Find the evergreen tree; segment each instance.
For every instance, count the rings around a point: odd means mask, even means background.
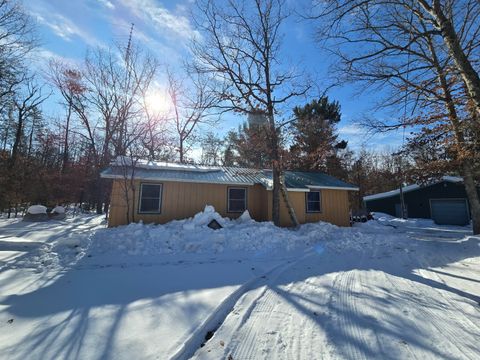
[[[237,131],[231,131],[228,133],[226,141],[229,160],[230,165],[263,169],[264,168],[270,167],[270,153],[267,130],[263,125],[243,123]]]
[[[329,101],[328,97],[324,96],[303,106],[294,108],[294,112],[295,120],[292,124],[291,130],[293,135],[293,144],[290,148],[291,156],[291,162],[290,167],[305,170],[320,170],[345,179],[346,174],[343,170],[343,164],[341,150],[347,149],[347,141],[339,141],[336,126],[341,121],[341,109],[338,101]]]

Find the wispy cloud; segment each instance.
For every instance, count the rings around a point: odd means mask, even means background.
[[[402,135],[399,131],[394,131],[386,133],[376,133],[378,134],[369,133],[366,129],[359,125],[354,123],[348,124],[338,128],[338,132],[341,139],[347,140],[350,148],[357,150],[363,147],[369,149],[381,151],[388,149],[399,148],[402,144]]]
[[[115,6],[111,1],[107,0],[98,0],[99,3],[104,6],[112,10],[115,9]]]
[[[339,128],[338,131],[341,136],[344,135],[364,135],[365,133],[365,129],[363,129],[360,125],[356,124],[347,124],[349,125],[345,125]]]
[[[56,35],[66,41],[71,42],[76,37],[80,38],[82,41],[91,46],[104,46],[104,44],[95,36],[76,25],[72,20],[61,14],[53,12],[50,12],[46,9],[39,11],[31,11],[31,13],[37,20],[41,24],[47,27]]]
[[[144,23],[150,25],[160,36],[164,37],[172,36],[178,40],[185,41],[197,35],[196,31],[193,29],[189,20],[182,12],[183,7],[177,7],[176,13],[159,4],[153,0],[120,0],[123,6],[127,8],[138,18],[144,21]]]

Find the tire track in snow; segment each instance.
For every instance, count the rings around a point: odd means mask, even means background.
[[[336,306],[336,310],[339,314],[335,315],[339,322],[339,329],[341,329],[349,340],[339,345],[339,350],[345,353],[343,357],[350,359],[366,359],[368,358],[364,352],[358,349],[362,347],[368,348],[368,344],[364,335],[358,324],[352,320],[352,316],[358,314],[358,310],[355,297],[353,294],[355,285],[354,276],[355,270],[349,270],[341,273],[337,280],[333,285],[336,296],[334,303]],[[355,345],[349,343],[354,341]]]
[[[445,292],[435,288],[429,287],[436,296],[428,295],[422,286],[415,287],[424,299],[430,298],[435,299],[441,308],[441,315],[445,319],[439,318],[437,314],[440,310],[434,311],[427,307],[422,307],[425,313],[430,315],[428,318],[436,329],[442,334],[446,332],[448,336],[445,338],[451,345],[459,350],[459,353],[466,355],[470,359],[478,359],[480,356],[480,351],[473,352],[465,347],[459,348],[456,340],[462,339],[463,343],[468,337],[468,344],[476,344],[480,335],[479,327],[466,317],[463,310],[452,304]],[[426,260],[424,256],[414,258],[420,266],[418,268],[419,276],[429,279],[427,277],[421,276],[422,270],[425,266]],[[471,334],[472,327],[476,329],[477,337]],[[457,326],[452,326],[450,322],[455,321]],[[463,331],[459,331],[459,324]],[[440,283],[443,283],[440,278]],[[412,287],[414,285],[408,284]],[[466,325],[467,322],[470,326]]]
[[[382,350],[383,357],[381,354],[379,358],[386,357],[396,358],[392,353],[392,349],[400,352],[398,358],[405,357],[401,350],[406,349],[410,355],[409,358],[414,359],[422,359],[426,356],[422,353],[419,358],[406,340],[386,334],[375,334],[378,340],[379,346]],[[393,283],[384,271],[378,270],[369,272],[368,277],[364,276],[365,283],[362,279],[362,284],[369,284],[377,287],[381,284],[389,283],[391,289],[395,289],[398,285]],[[375,314],[378,318],[379,323],[391,325],[392,319],[388,316],[386,316],[386,311],[377,311]],[[416,334],[420,334],[423,330],[419,327],[415,321],[411,322],[412,329],[411,333]],[[394,315],[398,318],[402,314],[398,313]],[[391,349],[385,349],[387,343]],[[397,304],[399,303],[399,299],[397,299]],[[404,311],[402,315],[406,315]],[[402,347],[398,345],[402,343]],[[391,344],[397,345],[395,347]]]
[[[437,331],[431,331],[427,333],[431,340],[431,344],[441,348],[443,352],[443,356],[453,358],[459,354],[465,355],[466,349],[459,347],[456,342],[468,335],[468,332],[460,332],[450,325],[448,320],[454,319],[457,314],[445,315],[445,319],[439,318],[437,313],[429,309],[428,300],[437,299],[430,294],[426,294],[422,287],[414,284],[414,282],[408,279],[399,280],[397,277],[388,276],[382,272],[387,280],[391,284],[393,289],[411,289],[408,292],[412,298],[418,298],[419,294],[421,304],[413,308],[414,312],[418,314],[417,319],[425,319]],[[468,350],[469,355],[465,358],[472,359],[478,359],[479,355],[478,353],[474,355]],[[418,330],[420,335],[426,331],[415,324],[415,320],[414,325]],[[443,314],[449,310],[442,309]],[[471,339],[474,341],[475,344],[475,339]],[[449,346],[444,345],[449,344]]]
[[[285,291],[295,296],[297,294],[303,297],[302,301],[305,305],[305,311],[310,311],[312,315],[295,313],[296,317],[291,315],[286,332],[296,336],[291,337],[285,352],[285,359],[294,359],[298,358],[305,359],[329,359],[334,351],[328,338],[326,331],[326,327],[331,321],[330,313],[328,310],[332,302],[333,294],[331,290],[331,285],[339,276],[339,272],[325,275],[320,282],[318,277],[309,278],[306,280],[290,284],[285,287]],[[329,286],[324,286],[326,282]]]
[[[256,301],[264,295],[266,285],[274,281],[286,271],[290,268],[301,262],[311,254],[308,253],[293,262],[282,263],[274,267],[262,275],[257,277],[242,285],[222,302],[188,339],[182,344],[177,345],[178,350],[169,358],[172,360],[187,359],[192,357],[201,347],[205,340],[205,335],[210,331],[216,331],[235,310],[235,305],[239,303],[249,302],[250,311],[254,310]],[[240,322],[240,326],[248,320],[248,316],[244,316]],[[252,289],[254,296],[253,300],[247,301],[251,296]]]
[[[271,359],[316,358],[319,354],[314,352],[311,345],[326,337],[319,332],[318,323],[311,317],[319,315],[314,315],[314,311],[309,309],[313,306],[322,307],[326,305],[313,302],[308,296],[309,291],[318,287],[305,280],[290,282],[290,274],[284,274],[289,270],[296,271],[295,266],[299,267],[303,275],[310,267],[298,262],[281,273],[275,281],[271,282],[274,288],[267,288],[263,297],[258,299],[258,304],[254,304],[255,308],[251,313],[244,316],[249,318],[233,334],[233,339],[230,353],[234,359]],[[294,299],[299,294],[296,300],[290,300],[284,299],[287,293]],[[289,311],[295,304],[303,310],[296,309]],[[281,276],[287,275],[286,280]],[[320,295],[316,290],[315,295]],[[311,310],[311,316],[307,315]],[[227,318],[226,323],[231,320]]]
[[[444,301],[448,304],[450,309],[455,309],[456,319],[460,321],[464,329],[474,328],[476,332],[480,337],[480,326],[469,318],[465,313],[463,309],[453,303],[454,299],[450,296],[446,296],[444,291],[442,291],[435,289],[440,295]],[[420,256],[416,258],[416,259],[420,266],[417,270],[419,274],[423,277],[427,279],[434,279],[443,285],[448,286],[448,285],[444,279],[436,273],[428,270],[430,263],[425,256]],[[443,260],[448,260],[443,263],[447,264],[452,261],[443,254]],[[474,304],[469,304],[478,314],[479,312],[478,306],[476,308]],[[480,303],[475,304],[480,305]]]
[[[263,295],[253,306],[252,310],[241,326],[237,334],[241,340],[232,352],[233,359],[256,359],[258,355],[256,351],[258,345],[267,345],[258,343],[259,337],[258,335],[266,333],[268,329],[264,326],[276,322],[275,318],[279,315],[274,310],[276,303],[274,293],[271,289],[266,288],[266,290]],[[263,355],[268,355],[268,346],[261,346]]]
[[[280,329],[276,328],[270,331],[277,324],[285,325],[286,317],[291,317],[291,313],[275,310],[277,303],[282,303],[282,296],[269,286],[278,284],[281,277],[296,266],[300,266],[304,260],[313,254],[308,253],[296,261],[278,267],[266,277],[261,287],[247,289],[238,301],[233,311],[227,313],[222,323],[212,339],[216,342],[220,340],[227,343],[223,349],[205,347],[198,350],[194,357],[211,359],[224,358],[231,354],[234,359],[282,358],[283,352],[272,355],[271,351],[262,351],[272,349],[271,341],[280,339],[284,328]],[[259,343],[260,339],[265,339],[264,334],[271,335],[272,339]],[[260,317],[254,314],[263,314]],[[220,356],[219,351],[223,353]]]
[[[183,344],[178,344],[177,346],[178,350],[169,358],[173,360],[187,359],[193,356],[195,352],[199,349],[204,342],[207,332],[216,330],[222,324],[225,319],[231,312],[235,305],[240,299],[246,293],[250,290],[261,287],[268,277],[283,269],[287,265],[281,264],[268,271],[262,276],[257,277],[243,284],[235,291],[223,300],[211,314]]]

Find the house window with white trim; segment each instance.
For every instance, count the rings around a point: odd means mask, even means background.
[[[320,213],[321,211],[321,191],[317,190],[315,191],[311,191],[306,193],[306,212],[309,213]]]
[[[228,189],[228,212],[234,213],[235,212],[242,212],[246,210],[247,206],[247,189],[245,188],[235,188],[231,187],[229,188]]]
[[[137,212],[142,213],[159,214],[161,211],[162,194],[163,186],[162,184],[152,184],[142,183],[140,188],[139,211]]]

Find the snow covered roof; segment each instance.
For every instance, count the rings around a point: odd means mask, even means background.
[[[220,167],[198,165],[192,164],[182,164],[169,162],[153,161],[143,160],[141,159],[134,162],[131,158],[124,156],[118,156],[113,162],[112,160],[111,166],[132,166],[133,163],[136,168],[151,169],[174,170],[180,171],[201,172],[210,172],[221,171]]]
[[[167,181],[220,184],[235,185],[251,185],[260,184],[269,190],[273,188],[272,174],[271,170],[265,170],[246,168],[205,166],[159,162],[138,161],[134,165],[126,158],[121,158],[113,162],[110,167],[103,171],[100,175],[104,178],[117,179],[131,176],[133,170],[134,179],[146,180]],[[319,172],[311,172],[285,171],[285,182],[289,190],[294,191],[302,191],[307,192],[314,188],[350,190],[358,190],[358,188],[335,178]]]
[[[366,196],[362,199],[365,201],[373,200],[391,197],[395,196],[400,194],[400,189],[395,189],[390,191],[371,195]],[[444,176],[440,179],[435,181],[426,186],[437,184],[444,181],[448,182],[455,183],[463,182],[463,178],[454,176]],[[425,187],[425,185],[416,184],[412,184],[404,187],[402,189],[404,193],[414,191],[421,188]]]

